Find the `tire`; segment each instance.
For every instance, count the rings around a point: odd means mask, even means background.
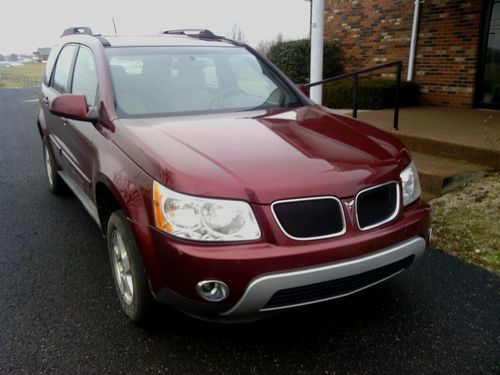
[[[125,215],[120,209],[111,214],[107,226],[107,245],[113,276],[115,286],[120,302],[122,309],[129,319],[135,322],[143,322],[150,313],[153,306],[153,300],[142,263],[139,251],[135,239]]]
[[[44,141],[43,146],[44,161],[47,178],[49,186],[49,190],[54,194],[58,195],[63,194],[67,192],[67,187],[65,183],[62,179],[57,172],[57,168],[53,159],[50,151],[45,142]]]

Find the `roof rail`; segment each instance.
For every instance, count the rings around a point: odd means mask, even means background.
[[[64,30],[63,34],[60,36],[75,35],[83,34],[88,35],[93,35],[92,31],[90,27],[71,27],[73,28],[68,28]]]
[[[168,30],[163,32],[163,34],[178,35],[185,35],[190,37],[206,39],[219,39],[223,38],[222,36],[218,36],[216,35],[211,31],[207,29],[178,29],[176,30]]]
[[[101,43],[104,47],[110,47],[111,45],[111,43],[105,38],[101,35],[99,34],[94,35]]]
[[[64,30],[63,34],[60,36],[77,35],[87,35],[92,36],[98,39],[104,47],[108,47],[111,46],[110,42],[100,34],[93,34],[91,28],[89,27],[71,27],[73,28],[68,28]]]
[[[225,41],[235,45],[241,46],[243,44],[225,37],[214,34],[213,32],[207,29],[178,29],[174,30],[168,30],[163,32],[163,34],[174,35],[184,35],[190,37],[204,40]]]

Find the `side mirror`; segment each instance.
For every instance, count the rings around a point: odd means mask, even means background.
[[[305,84],[296,84],[296,86],[299,90],[300,91],[305,95],[308,97],[309,97],[309,87],[305,86]]]
[[[98,117],[95,115],[93,115],[93,110],[89,111],[87,104],[86,99],[84,95],[76,94],[63,94],[54,98],[49,107],[49,111],[55,115],[71,119],[96,123],[98,122]]]

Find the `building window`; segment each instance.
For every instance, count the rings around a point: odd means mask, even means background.
[[[487,18],[487,28],[485,38],[485,51],[483,51],[483,73],[479,88],[480,89],[479,102],[480,106],[500,109],[500,0],[493,0],[491,6],[489,13],[489,21]]]

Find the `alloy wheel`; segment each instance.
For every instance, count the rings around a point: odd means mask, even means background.
[[[116,228],[113,232],[112,237],[113,263],[115,279],[120,293],[124,301],[129,305],[132,303],[134,295],[133,277],[132,275],[130,261],[123,239],[119,231]]]

